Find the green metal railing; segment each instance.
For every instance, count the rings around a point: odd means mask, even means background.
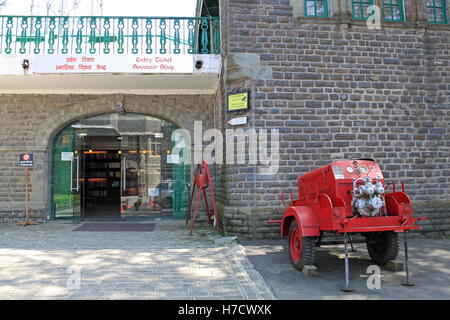
[[[94,16],[80,17],[58,16],[0,16],[0,54],[118,54],[220,54],[220,28],[219,17],[203,17],[199,18],[185,17],[102,17]]]

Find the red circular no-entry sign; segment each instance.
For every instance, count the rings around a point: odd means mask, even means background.
[[[33,153],[23,153],[25,154],[20,154],[19,162],[19,166],[22,167],[33,167],[33,162],[34,164],[33,157]]]

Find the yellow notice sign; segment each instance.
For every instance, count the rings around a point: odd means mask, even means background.
[[[247,92],[240,92],[242,93],[237,93],[229,94],[228,97],[228,110],[226,111],[233,111],[244,110],[248,109],[249,105],[249,93]]]

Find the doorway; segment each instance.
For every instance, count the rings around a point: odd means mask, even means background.
[[[180,155],[172,155],[172,132],[177,128],[170,122],[149,116],[125,113],[103,115],[81,120],[68,126],[56,137],[53,147],[52,192],[52,218],[57,219],[71,219],[75,222],[86,220],[140,220],[173,218],[178,219],[185,219],[189,200],[191,166],[179,163]]]
[[[121,145],[119,140],[113,136],[86,136],[84,139],[85,146],[82,155],[82,161],[84,169],[82,175],[84,178],[84,200],[84,215],[86,219],[97,220],[112,220],[120,218],[121,184],[120,186],[121,176]]]

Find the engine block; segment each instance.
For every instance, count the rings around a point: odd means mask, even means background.
[[[353,212],[357,215],[367,217],[373,217],[379,215],[380,211],[385,205],[384,197],[383,196],[385,193],[385,189],[382,183],[377,179],[374,184],[372,178],[368,177],[363,178],[358,178],[353,180],[352,203]]]

